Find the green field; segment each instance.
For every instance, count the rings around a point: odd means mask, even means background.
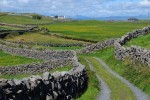
[[[90,40],[99,41],[104,40],[110,38],[116,38],[120,37],[126,33],[127,32],[129,32],[135,29],[142,28],[149,25],[149,22],[147,21],[131,22],[112,22],[100,21],[92,20],[88,20],[86,21],[82,21],[70,22],[56,23],[48,25],[42,25],[39,27],[44,27],[48,28],[51,32],[58,33],[62,34],[60,35],[65,35],[65,36],[77,38]]]
[[[18,15],[9,15],[5,14],[7,15],[0,15],[0,22],[3,23],[16,24],[39,24],[52,22],[53,20],[49,18],[44,18],[40,20],[33,19],[30,17]]]
[[[148,35],[141,36],[136,38],[134,38],[128,42],[127,42],[126,46],[136,45],[144,48],[150,49],[150,44],[149,46],[150,42],[150,34],[146,34]]]
[[[11,41],[18,41],[29,42],[33,42],[48,43],[61,44],[65,44],[68,43],[66,44],[75,43],[85,43],[85,42],[73,40],[61,38],[54,36],[48,35],[44,35],[40,33],[27,33],[23,35],[19,35],[11,38],[7,38],[6,40]]]
[[[42,62],[42,60],[33,59],[20,56],[18,56],[6,53],[0,50],[0,66],[12,66],[17,65],[30,63],[37,62]]]

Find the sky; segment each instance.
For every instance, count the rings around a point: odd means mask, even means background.
[[[131,16],[144,15],[148,15],[149,12],[150,14],[150,0],[0,0],[0,11],[3,12],[16,12],[23,13],[27,12],[32,13],[37,13],[45,15],[58,15],[71,16],[71,17],[79,15],[81,16],[94,17],[99,17],[118,16]]]

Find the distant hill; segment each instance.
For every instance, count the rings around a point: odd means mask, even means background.
[[[150,19],[150,17],[149,19],[147,15],[131,16],[115,16],[101,17],[96,17],[92,18],[94,17],[90,17],[79,15],[71,17],[74,19],[83,20],[89,20],[93,19],[98,20],[126,20],[131,17],[134,17],[138,19],[142,19],[146,20]]]

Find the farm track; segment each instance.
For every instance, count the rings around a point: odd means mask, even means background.
[[[116,73],[112,70],[111,70],[107,64],[99,58],[95,57],[94,58],[102,65],[103,65],[104,68],[110,73],[114,76],[119,79],[131,89],[136,97],[137,100],[149,100],[149,99],[148,95],[147,95],[139,89],[132,84],[121,76]],[[99,100],[101,100],[100,98]]]
[[[98,79],[100,84],[99,83],[100,86],[98,87],[101,87],[101,92],[98,94],[97,99],[98,100],[110,100],[111,91],[108,86],[105,82],[95,71],[94,68],[89,60],[85,59],[89,66],[91,71],[95,72],[97,78]]]

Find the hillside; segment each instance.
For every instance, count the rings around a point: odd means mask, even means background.
[[[9,14],[5,13],[7,14],[0,14],[0,22],[3,23],[7,23],[12,24],[10,23],[17,24],[38,24],[49,23],[53,21],[50,17],[48,18],[43,17],[41,20],[37,20],[32,18],[32,15],[27,15],[29,16],[25,15],[17,15],[13,14],[15,15]]]

